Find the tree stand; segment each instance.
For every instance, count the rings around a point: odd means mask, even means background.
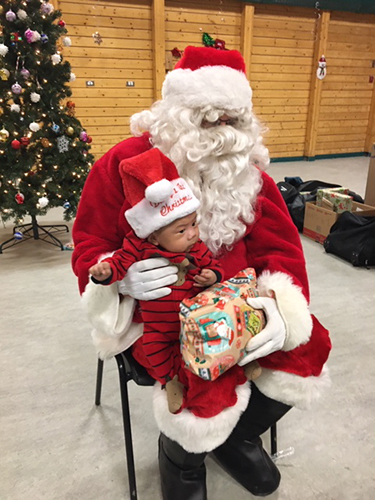
[[[69,232],[69,229],[67,225],[38,225],[35,215],[31,215],[31,223],[15,226],[13,229],[13,238],[11,238],[0,245],[0,254],[2,254],[4,249],[11,247],[32,238],[36,240],[40,240],[58,247],[64,251],[64,247],[62,243],[54,234],[62,231]],[[15,233],[22,233],[22,239],[15,239]]]

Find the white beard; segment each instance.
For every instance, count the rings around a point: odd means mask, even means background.
[[[198,214],[199,218],[200,236],[215,256],[225,249],[231,249],[235,242],[241,239],[246,230],[246,224],[251,224],[254,220],[254,208],[257,196],[262,186],[260,171],[252,163],[254,142],[248,132],[237,130],[232,127],[222,126],[199,130],[199,138],[194,134],[182,135],[176,143],[168,150],[156,141],[155,146],[159,147],[175,164],[180,174],[188,183],[201,204]]]

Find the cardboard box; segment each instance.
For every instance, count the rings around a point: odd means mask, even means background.
[[[365,194],[365,202],[366,204],[375,206],[375,144],[373,144],[369,166],[368,173],[366,189]]]
[[[341,214],[339,214],[329,209],[323,207],[319,207],[313,202],[306,202],[304,222],[303,234],[308,237],[322,244],[329,233],[332,226]],[[375,207],[365,204],[358,203],[353,201],[352,212],[358,215],[369,216],[375,216]]]

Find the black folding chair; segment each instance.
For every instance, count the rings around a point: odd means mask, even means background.
[[[123,423],[125,442],[125,447],[127,462],[128,475],[130,498],[132,500],[137,500],[137,495],[132,436],[131,427],[130,412],[127,383],[132,379],[138,386],[153,386],[155,381],[147,372],[145,368],[138,363],[133,357],[129,349],[115,356],[118,365],[122,410]],[[101,400],[101,394],[103,371],[103,366],[104,362],[98,358],[96,389],[95,404],[99,407]]]
[[[129,349],[115,356],[118,365],[121,397],[124,434],[129,486],[130,500],[137,500],[137,495],[135,469],[131,428],[130,412],[127,383],[132,380],[139,386],[153,386],[155,381],[148,373],[145,368],[138,363],[133,357]],[[101,393],[104,361],[98,359],[95,403],[98,407],[101,402]],[[270,428],[271,446],[271,455],[277,454],[277,436],[276,423]]]

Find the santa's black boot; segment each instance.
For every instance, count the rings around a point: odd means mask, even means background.
[[[213,451],[214,456],[223,468],[238,482],[251,493],[256,496],[266,496],[272,493],[278,488],[281,477],[277,467],[263,448],[260,436],[283,416],[291,407],[264,396],[253,383],[251,396],[249,404],[231,435],[223,445]]]
[[[196,454],[187,452],[176,442],[169,439],[165,435],[161,434],[159,438],[159,465],[161,481],[162,495],[163,500],[207,500],[206,479],[206,470],[204,462],[207,453]]]

